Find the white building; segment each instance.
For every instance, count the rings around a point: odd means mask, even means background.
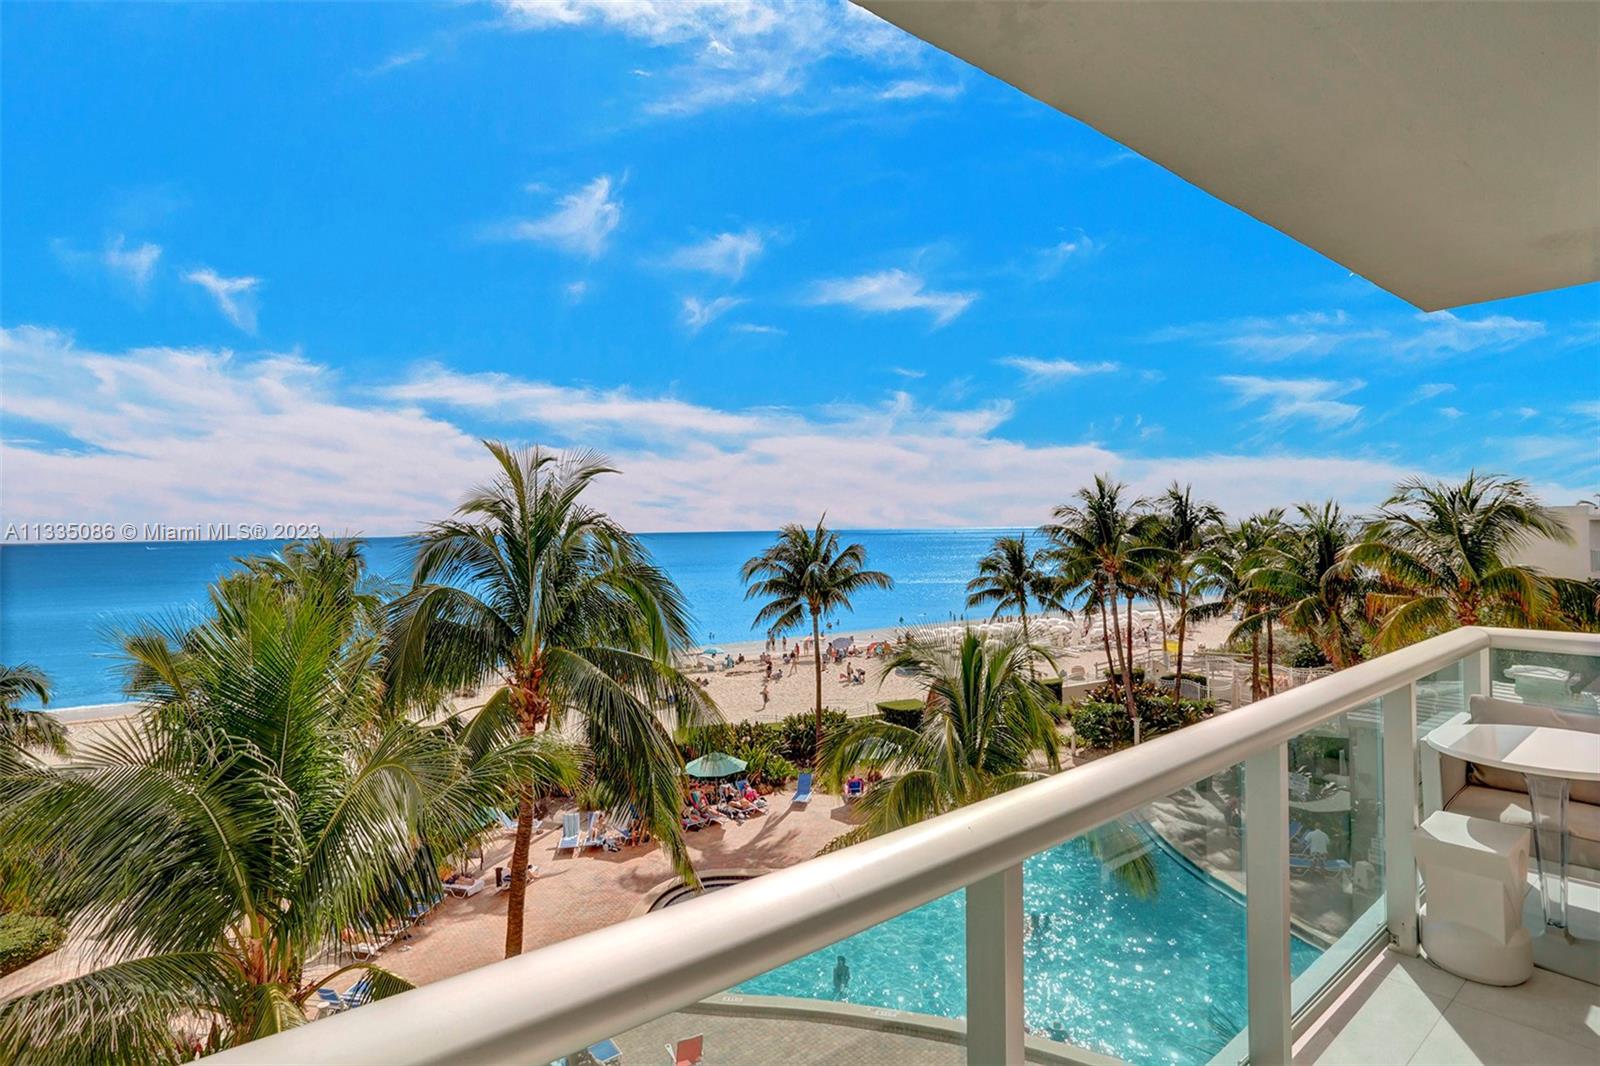
[[[1600,579],[1600,510],[1590,503],[1583,502],[1574,505],[1551,508],[1567,526],[1572,538],[1571,543],[1564,544],[1552,539],[1540,537],[1523,545],[1513,556],[1513,562],[1534,567],[1547,576],[1579,580]]]

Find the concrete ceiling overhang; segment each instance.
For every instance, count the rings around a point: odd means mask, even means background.
[[[1221,199],[1427,311],[1600,280],[1600,3],[1304,2],[1014,2],[1010,0],[856,0],[861,6],[1109,136]]]

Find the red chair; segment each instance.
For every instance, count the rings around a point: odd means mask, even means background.
[[[667,1045],[666,1049],[675,1066],[700,1066],[703,1052],[703,1035],[697,1035],[679,1041],[675,1048],[671,1045]]]

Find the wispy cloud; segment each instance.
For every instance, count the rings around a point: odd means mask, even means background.
[[[252,276],[224,277],[207,266],[185,273],[184,279],[201,287],[211,295],[222,314],[238,328],[248,333],[255,333],[257,319],[257,295],[261,280]]]
[[[902,377],[913,380],[921,379],[926,376],[926,371],[918,369],[895,366],[890,368],[893,373]]]
[[[1273,379],[1251,376],[1225,375],[1216,380],[1235,392],[1241,404],[1247,405],[1264,402],[1267,408],[1261,417],[1263,421],[1310,420],[1326,428],[1343,425],[1356,419],[1362,411],[1361,406],[1338,399],[1364,387],[1364,382],[1358,379],[1339,381],[1319,379]]]
[[[562,293],[568,303],[575,304],[581,302],[587,295],[589,286],[585,280],[577,280],[565,284],[562,288]]]
[[[667,258],[668,265],[677,269],[697,271],[724,277],[736,281],[742,278],[749,264],[764,252],[764,240],[762,234],[752,228],[739,232],[723,232],[696,243],[680,248]]]
[[[731,331],[749,334],[779,336],[784,335],[785,331],[779,327],[768,324],[754,323],[734,323],[728,327]]]
[[[1065,239],[1038,251],[1036,255],[1036,273],[1041,280],[1047,280],[1058,275],[1069,262],[1090,258],[1103,249],[1103,245],[1081,232],[1074,238]]]
[[[949,83],[912,79],[902,79],[892,83],[876,94],[878,99],[888,101],[930,98],[950,99],[961,94],[965,88],[962,84],[953,82]]]
[[[1463,416],[1464,412],[1453,406],[1442,406],[1437,409],[1439,414],[1447,419],[1454,420]]]
[[[1600,401],[1582,401],[1569,405],[1568,409],[1572,412],[1591,419],[1600,419]]]
[[[362,77],[377,77],[418,62],[427,57],[428,53],[425,49],[419,48],[392,53],[376,64],[358,71]]]
[[[997,360],[1001,364],[1017,370],[1023,374],[1028,385],[1035,388],[1060,383],[1069,379],[1090,375],[1114,372],[1121,368],[1118,363],[1107,361],[1084,363],[1060,358],[1050,359],[1022,356],[1012,356]]]
[[[1425,360],[1476,352],[1489,353],[1509,351],[1545,334],[1545,323],[1502,315],[1490,315],[1475,319],[1463,318],[1449,312],[1422,313],[1409,318],[1381,317],[1358,319],[1342,310],[1301,312],[1278,317],[1253,317],[1169,327],[1152,334],[1149,339],[1156,343],[1193,342],[1222,348],[1240,356],[1267,361],[1320,357],[1340,352],[1374,357]]]
[[[899,268],[851,277],[825,280],[814,284],[809,300],[812,304],[849,306],[866,312],[883,313],[917,310],[932,313],[936,327],[946,325],[964,312],[979,296],[973,292],[929,290],[922,277]]]
[[[127,279],[140,292],[146,291],[162,252],[161,246],[146,241],[135,247],[128,247],[124,236],[119,234],[107,244],[102,254],[102,259],[108,270]]]
[[[575,255],[597,258],[604,252],[610,237],[621,222],[623,204],[614,194],[614,180],[608,175],[601,175],[579,189],[560,197],[554,210],[536,219],[517,220],[490,228],[485,235],[495,239],[522,240],[545,244]]]
[[[739,298],[725,296],[705,301],[695,297],[686,297],[683,301],[683,320],[691,332],[697,332],[728,311],[744,302]]]
[[[857,99],[891,101],[919,99],[945,91],[934,83],[903,77],[906,72],[944,59],[918,40],[844,0],[699,0],[692,2],[617,2],[610,0],[502,0],[503,25],[512,30],[549,31],[589,27],[673,51],[675,61],[651,75],[652,93],[645,111],[662,115],[692,114],[713,108],[772,100],[801,101],[815,107],[818,96],[818,70],[847,59],[903,75]]]
[[[1413,399],[1418,401],[1432,399],[1451,392],[1455,390],[1455,385],[1447,383],[1424,383],[1418,387],[1414,394]]]
[[[147,241],[130,247],[124,234],[119,234],[107,240],[101,251],[96,253],[79,250],[64,239],[52,242],[51,248],[58,260],[66,267],[83,270],[102,269],[114,279],[127,285],[140,296],[146,293],[153,278],[163,250],[159,245]]]

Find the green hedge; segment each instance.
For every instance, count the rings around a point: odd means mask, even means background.
[[[924,704],[921,699],[906,699],[883,701],[876,704],[880,717],[886,722],[912,729],[920,728]]]
[[[10,973],[58,949],[65,939],[65,929],[61,922],[49,917],[17,913],[0,914],[0,976]]]
[[[688,730],[680,737],[679,748],[685,762],[713,751],[722,751],[750,762],[750,777],[775,786],[798,772],[795,764],[810,766],[815,760],[816,719],[813,712],[802,712],[773,723],[747,721]],[[825,708],[823,712],[823,734],[843,727],[849,720],[844,711]]]

